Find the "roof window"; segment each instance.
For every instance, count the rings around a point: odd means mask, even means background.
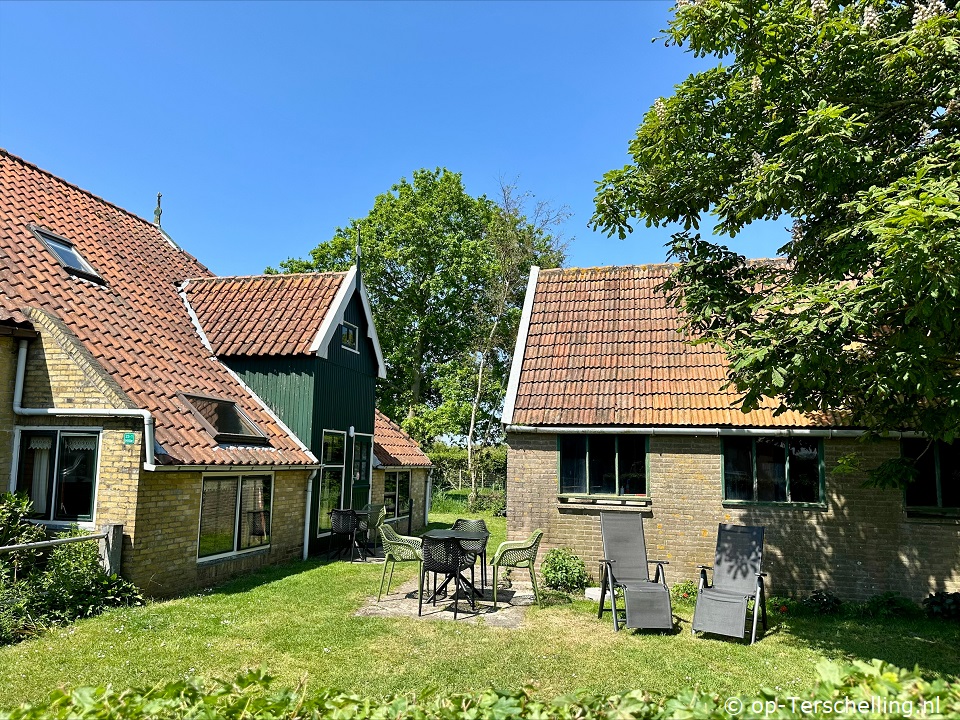
[[[188,406],[194,415],[218,443],[268,444],[268,440],[258,428],[233,401],[202,395],[190,395],[179,393],[180,397]]]
[[[31,224],[29,228],[33,233],[50,251],[67,271],[74,275],[100,283],[104,283],[102,276],[84,259],[71,241],[63,237],[42,229]]]

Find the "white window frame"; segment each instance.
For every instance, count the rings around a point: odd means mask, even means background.
[[[354,336],[357,346],[356,348],[352,348],[343,343],[342,327],[341,330],[341,340],[340,345],[342,349],[352,352],[356,354],[360,354],[359,347],[360,342],[359,337],[359,327],[356,325],[345,320],[343,320],[341,324],[343,326],[348,326],[354,329]]]
[[[405,472],[408,476],[408,497],[412,499],[413,472],[411,467],[395,467],[388,470],[384,469],[384,504],[386,507],[386,499],[387,495],[386,490],[387,474],[391,472],[396,473]],[[385,522],[394,522],[406,519],[410,517],[407,513],[400,515],[396,514],[392,517],[388,516]],[[398,499],[394,497],[395,514],[399,507]]]
[[[223,471],[206,473],[201,474],[200,497],[198,512],[197,538],[196,547],[197,564],[201,564],[226,558],[236,557],[267,550],[272,547],[274,510],[274,501],[276,481],[275,473],[268,471],[248,471],[236,472]],[[199,557],[203,502],[203,483],[207,478],[226,477],[237,477],[237,497],[235,505],[234,548],[238,545],[237,533],[240,520],[239,516],[241,499],[242,481],[245,476],[269,476],[271,483],[270,506],[270,531],[271,542],[254,547],[201,557]]]
[[[344,483],[347,477],[346,473],[347,467],[346,463],[347,431],[323,428],[321,432],[321,442],[320,457],[321,467],[319,473],[319,477],[320,483],[318,487],[317,499],[318,509],[316,538],[331,536],[331,530],[321,530],[319,514],[320,508],[320,497],[322,494],[322,490],[324,478],[324,472],[327,467],[334,468],[340,468],[342,471],[340,493],[340,501],[337,509],[343,509],[343,505],[345,497],[344,487]],[[323,443],[323,439],[326,434],[336,434],[344,436],[344,461],[342,465],[326,465],[324,462]]]
[[[97,514],[100,485],[103,439],[103,427],[53,426],[15,426],[14,431],[12,459],[8,488],[11,493],[16,493],[19,465],[19,453],[21,445],[22,432],[53,432],[57,434],[54,445],[56,449],[53,459],[53,466],[55,470],[59,461],[59,449],[61,432],[85,435],[95,434],[97,438],[97,448],[95,469],[93,506],[90,520],[79,521],[30,518],[31,522],[53,528],[63,528],[75,525],[84,529],[96,529]],[[51,507],[55,507],[56,495],[54,491]],[[56,489],[56,473],[54,472],[54,486]]]

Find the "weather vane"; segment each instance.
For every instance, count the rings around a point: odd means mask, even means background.
[[[157,227],[161,227],[161,223],[160,219],[162,214],[161,204],[161,200],[162,194],[158,192],[157,197],[157,205],[154,211],[154,223]]]

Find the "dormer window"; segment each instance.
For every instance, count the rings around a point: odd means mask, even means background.
[[[31,225],[30,229],[33,233],[48,249],[65,269],[71,274],[103,284],[104,280],[100,275],[80,254],[73,242],[63,237]]]
[[[268,444],[268,440],[258,428],[233,401],[209,396],[178,393],[179,397],[184,401],[204,428],[211,434],[218,443],[256,444],[261,445]]]
[[[348,322],[344,321],[341,326],[341,345],[343,348],[359,354],[358,343],[358,327]]]

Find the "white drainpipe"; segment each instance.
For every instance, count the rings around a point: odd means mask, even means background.
[[[314,469],[310,474],[307,480],[306,493],[306,504],[304,526],[302,559],[307,561],[309,552],[310,528],[312,497],[312,487],[313,481],[316,477],[319,471],[318,469]]]
[[[93,409],[79,408],[22,408],[22,402],[28,343],[27,339],[21,339],[19,345],[13,404],[14,413],[21,416],[92,417],[136,417],[141,418],[144,424],[143,444],[145,453],[144,470],[151,471],[156,470],[154,450],[155,435],[154,430],[154,419],[148,410],[134,409],[97,408]]]

